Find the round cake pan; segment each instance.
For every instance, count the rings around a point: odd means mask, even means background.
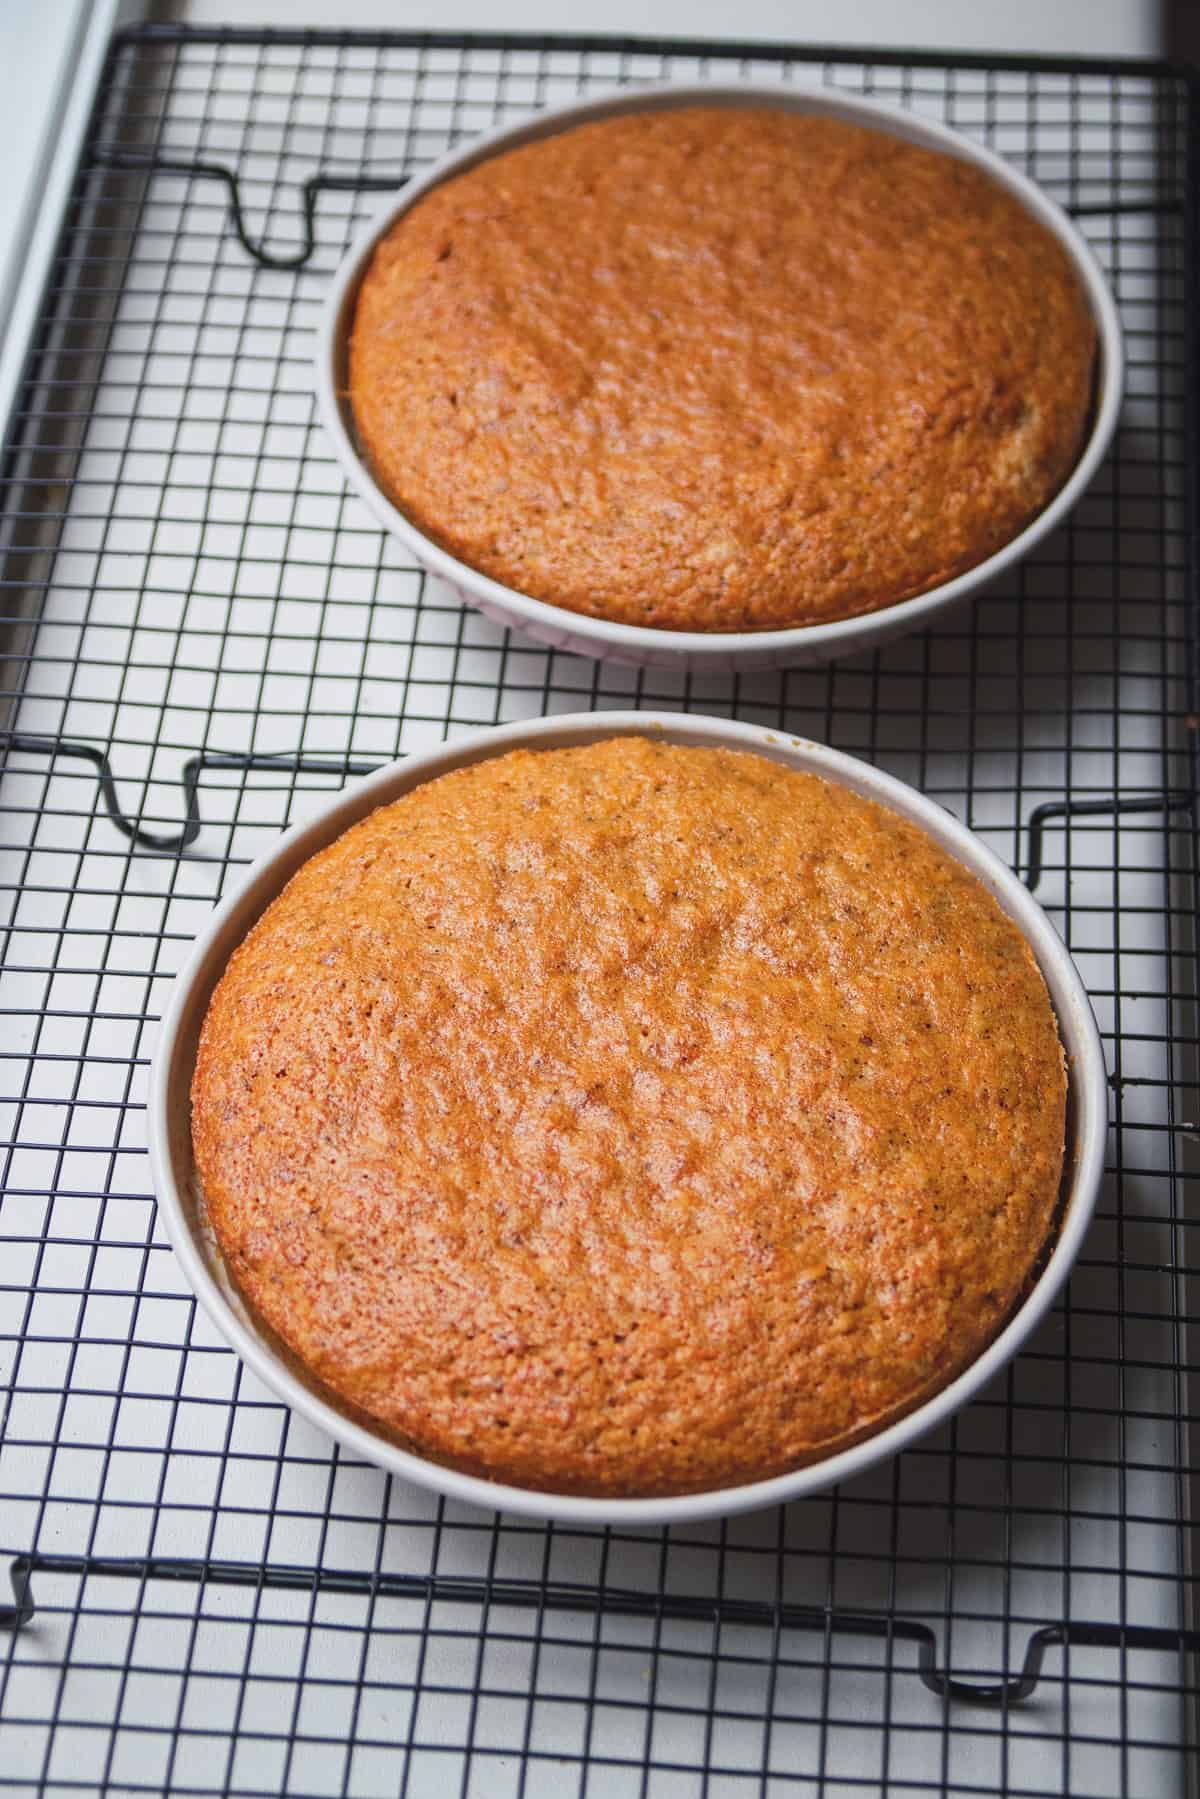
[[[656,1525],[729,1514],[799,1498],[841,1481],[894,1454],[945,1420],[994,1377],[1046,1315],[1072,1264],[1090,1222],[1102,1173],[1107,1123],[1107,1088],[1102,1048],[1086,992],[1059,937],[1023,885],[995,855],[941,807],[873,767],[816,743],[717,718],[633,712],[571,715],[487,730],[468,740],[385,768],[331,798],[314,819],[287,832],[217,909],[177,980],[161,1029],[152,1074],[148,1120],[153,1172],[163,1222],[189,1282],[217,1329],[256,1374],[287,1403],[356,1455],[410,1481],[465,1501],[531,1516],[592,1524]],[[496,1483],[449,1469],[405,1450],[347,1416],[255,1320],[234,1291],[206,1225],[195,1180],[190,1125],[190,1090],[199,1033],[213,991],[232,952],[301,864],[370,812],[436,776],[519,747],[543,749],[588,743],[618,735],[659,735],[668,742],[749,750],[840,784],[914,822],[981,879],[1023,933],[1040,965],[1056,1014],[1069,1068],[1068,1135],[1059,1230],[1038,1278],[1002,1331],[962,1374],[911,1413],[853,1447],[787,1474],[751,1484],[677,1497],[615,1499],[566,1496]]]
[[[499,623],[568,653],[699,672],[732,672],[813,664],[865,650],[924,625],[944,609],[978,592],[1025,555],[1064,519],[1094,477],[1115,432],[1121,399],[1123,362],[1121,327],[1113,300],[1093,252],[1063,211],[1034,184],[986,148],[955,132],[886,105],[835,92],[773,85],[716,83],[641,87],[543,112],[531,120],[500,129],[441,159],[384,206],[354,242],[327,295],[317,338],[316,383],[320,414],[346,478],[381,524],[400,538],[421,565],[450,584],[463,600]],[[1042,512],[1006,545],[971,570],[915,598],[845,620],[759,632],[679,632],[596,619],[525,595],[479,572],[442,549],[412,523],[377,484],[358,446],[347,394],[347,343],[358,289],[378,240],[432,188],[502,151],[614,115],[695,104],[761,105],[853,121],[975,164],[1009,190],[1063,244],[1088,294],[1099,337],[1097,381],[1090,432],[1071,476]]]

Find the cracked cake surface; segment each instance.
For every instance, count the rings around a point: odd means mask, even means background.
[[[679,1493],[753,1481],[831,1453],[908,1411],[970,1363],[1010,1314],[1054,1229],[1064,1148],[1066,1077],[1055,1017],[1030,948],[981,883],[914,825],[841,787],[754,754],[622,736],[577,748],[505,753],[427,782],[373,813],[304,865],[234,953],[208,1007],[193,1083],[193,1142],[203,1199],[229,1273],[252,1309],[337,1404],[405,1446],[465,1471],[544,1490],[623,1496]]]
[[[975,165],[850,122],[763,107],[700,106],[616,116],[494,155],[422,196],[379,241],[358,293],[349,344],[348,390],[360,446],[378,482],[410,521],[459,559],[521,593],[582,613],[633,625],[710,632],[774,629],[859,615],[919,594],[975,566],[1014,537],[1048,502],[1074,467],[1088,420],[1097,336],[1088,301],[1065,248],[1008,190]]]

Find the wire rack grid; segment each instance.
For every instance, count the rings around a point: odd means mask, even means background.
[[[0,1211],[0,1550],[13,1560],[14,1602],[0,1628],[0,1789],[23,1792],[563,1795],[1185,1795],[1195,1771],[1197,1679],[1188,1327],[1196,1225],[1184,1178],[1196,1148],[1194,692],[1188,681],[1196,582],[1189,505],[1198,465],[1187,305],[1196,270],[1196,91],[1168,68],[773,52],[653,43],[143,30],[119,38],[108,60],[3,472],[2,1081],[4,1180]],[[1112,1072],[1112,1139],[1102,1207],[1065,1298],[1020,1359],[953,1423],[875,1472],[788,1509],[672,1532],[542,1528],[435,1499],[350,1458],[284,1409],[226,1350],[190,1297],[157,1224],[144,1147],[145,1074],[170,981],[215,900],[249,860],[355,771],[501,720],[629,705],[693,709],[780,725],[869,758],[937,797],[1028,873],[1090,984]],[[376,188],[391,188],[451,143],[525,111],[620,82],[729,75],[867,91],[985,139],[1071,208],[1109,273],[1128,333],[1129,393],[1113,455],[1067,526],[972,608],[879,654],[788,675],[692,679],[569,658],[500,632],[420,573],[345,489],[314,415],[309,356],[321,297]]]

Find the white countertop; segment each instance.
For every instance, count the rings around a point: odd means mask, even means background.
[[[170,14],[197,23],[368,26],[379,28],[651,35],[957,49],[1106,54],[1154,54],[1160,45],[1160,7],[1152,0],[1004,0],[846,0],[834,9],[826,0],[745,0],[734,9],[726,0],[579,0],[566,9],[559,0],[515,0],[501,9],[491,0],[450,0],[436,7],[427,0],[345,0],[333,17],[327,0],[178,0]]]

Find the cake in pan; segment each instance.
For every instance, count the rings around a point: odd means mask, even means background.
[[[718,633],[782,628],[852,617],[923,593],[974,567],[1011,540],[1051,499],[1075,465],[1089,419],[1097,336],[1088,301],[1066,250],[1014,195],[975,165],[854,123],[765,107],[712,105],[617,115],[497,154],[423,195],[380,240],[358,293],[349,343],[348,394],[361,450],[380,486],[417,528],[464,563],[524,595],[623,624]]]
[[[882,1428],[951,1380],[988,1344],[1023,1294],[1054,1231],[1064,1150],[1066,1077],[1055,1017],[1030,947],[982,884],[913,824],[835,784],[748,753],[619,736],[583,747],[507,753],[432,780],[373,813],[302,867],[232,957],[207,1011],[193,1083],[193,1148],[206,1211],[235,1286],[316,1383],[351,1415],[429,1459],[526,1488],[626,1497],[709,1491],[788,1471]]]

